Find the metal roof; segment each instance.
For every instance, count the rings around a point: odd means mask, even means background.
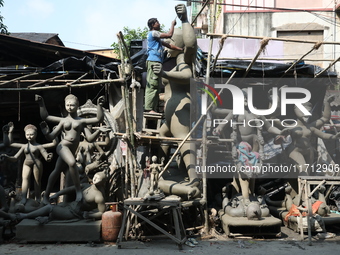
[[[48,44],[35,41],[27,39],[23,39],[9,35],[0,34],[0,67],[12,65],[25,65],[37,67],[44,67],[49,65],[54,62],[64,58],[70,57],[74,57],[81,58],[87,56],[96,59],[96,64],[106,64],[117,60],[112,58],[106,57],[101,55],[67,47]]]
[[[49,43],[49,40],[53,39],[61,46],[65,46],[59,37],[57,33],[37,33],[33,32],[29,33],[25,32],[26,33],[10,33],[10,36],[16,37],[17,38],[24,39],[37,42],[44,43]]]

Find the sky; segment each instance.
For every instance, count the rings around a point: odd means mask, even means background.
[[[110,47],[113,42],[117,42],[117,33],[127,27],[134,29],[147,27],[147,20],[153,17],[158,19],[162,25],[164,23],[166,29],[170,28],[171,22],[175,19],[176,15],[174,7],[178,4],[186,2],[173,0],[4,0],[4,6],[0,9],[0,13],[4,18],[3,23],[6,25],[9,32],[57,33],[66,47],[84,50],[106,49]]]

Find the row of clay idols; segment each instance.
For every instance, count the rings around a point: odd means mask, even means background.
[[[89,126],[103,122],[104,116],[102,105],[104,101],[103,97],[98,98],[97,111],[97,116],[90,118],[82,118],[78,116],[77,111],[79,106],[79,102],[76,96],[71,94],[65,97],[65,108],[68,114],[64,117],[52,116],[48,114],[43,98],[38,95],[35,98],[40,107],[40,114],[43,121],[40,125],[44,135],[52,143],[42,144],[36,143],[37,129],[34,125],[28,125],[24,128],[27,144],[12,143],[12,135],[13,125],[11,122],[3,128],[4,132],[4,142],[0,146],[4,147],[8,146],[19,149],[17,153],[13,156],[9,156],[5,154],[1,154],[1,160],[17,161],[19,157],[23,154],[25,155],[22,171],[22,199],[19,203],[28,214],[17,215],[17,218],[44,216],[51,214],[54,207],[53,212],[57,212],[54,217],[64,219],[84,216],[89,217],[100,218],[105,209],[104,191],[103,187],[106,177],[105,172],[100,172],[94,175],[91,186],[89,183],[81,183],[79,175],[79,165],[76,161],[76,153],[81,141],[81,135],[83,135],[88,143],[94,142],[101,133],[109,131],[109,129],[103,126],[92,133]],[[58,156],[54,169],[49,176],[46,189],[41,202],[41,178],[43,171],[42,166],[41,155],[47,161],[51,161],[53,154],[45,150],[53,147],[57,147],[55,149]],[[66,181],[66,188],[58,192],[54,195],[50,197],[51,191],[62,172],[65,172],[66,180],[70,179],[73,183]],[[71,193],[76,194],[75,199],[65,206],[62,205],[54,206],[49,205],[51,201],[55,201],[58,196]],[[30,179],[32,172],[34,176],[34,187],[35,201],[29,201],[29,205],[27,204]],[[51,130],[45,121],[52,123],[55,127]],[[89,213],[82,213],[91,211],[95,208],[95,212]],[[2,213],[7,213],[4,209]]]

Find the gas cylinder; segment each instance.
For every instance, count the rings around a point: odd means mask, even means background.
[[[119,233],[122,222],[122,213],[118,211],[118,203],[116,202],[110,202],[105,204],[109,205],[110,210],[103,213],[102,218],[102,226],[101,230],[102,240],[108,242],[112,242],[116,241],[117,238]]]

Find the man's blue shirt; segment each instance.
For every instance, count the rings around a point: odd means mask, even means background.
[[[162,42],[160,38],[160,32],[155,30],[153,30],[148,32],[147,40],[148,44],[147,53],[148,51],[148,56],[147,61],[153,61],[162,63],[163,59],[163,49]]]

